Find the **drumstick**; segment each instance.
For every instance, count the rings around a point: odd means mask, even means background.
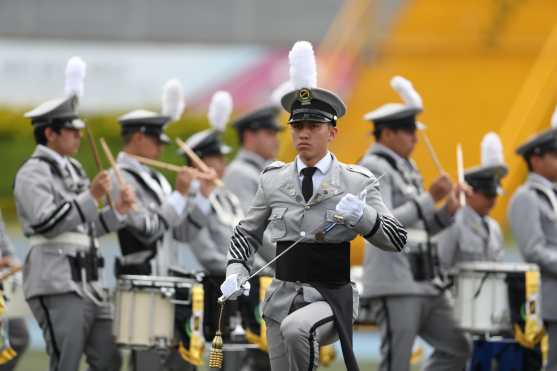
[[[459,183],[463,184],[464,182],[464,174],[463,157],[462,148],[460,143],[458,143],[457,146],[457,175]],[[463,206],[466,204],[465,195],[462,191],[459,196],[459,201],[461,206]]]
[[[140,156],[129,154],[128,155],[134,158],[141,163],[151,166],[160,168],[161,169],[170,171],[178,173],[182,170],[182,167],[177,165],[172,164],[156,160],[147,158]]]
[[[86,134],[95,162],[97,169],[98,173],[99,172],[103,170],[102,165],[97,147],[92,133],[88,125],[86,124],[85,123],[85,128]],[[114,204],[112,199],[112,195],[109,193],[106,195],[108,203],[111,208],[113,208]]]
[[[100,138],[100,142],[104,152],[115,174],[118,185],[121,190],[125,187],[126,183],[123,177],[109,148],[104,138]],[[132,206],[133,211],[138,211],[137,205],[134,203]]]
[[[14,266],[10,267],[9,271],[0,275],[0,282],[2,282],[13,275],[21,271],[22,270],[22,266]]]
[[[422,138],[426,146],[435,166],[440,174],[441,176],[445,173],[440,162],[438,157],[431,143],[427,134],[424,130],[420,130],[421,134],[422,134]]]
[[[201,171],[205,172],[209,172],[209,168],[208,167],[195,153],[191,148],[179,138],[176,138],[175,140],[177,144],[186,154],[192,161],[196,167],[198,167]],[[214,182],[216,186],[223,187],[224,185],[222,181],[223,180],[216,178]]]

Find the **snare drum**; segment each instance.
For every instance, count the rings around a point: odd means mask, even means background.
[[[115,294],[115,314],[113,328],[116,343],[122,346],[139,349],[156,347],[157,348],[165,348],[175,344],[174,331],[175,304],[186,305],[191,305],[191,289],[196,280],[174,277],[141,276],[125,275],[119,277],[118,283]],[[177,293],[182,300],[176,300]]]
[[[513,311],[522,311],[526,303],[525,298],[523,304],[518,306],[509,304],[512,297],[514,302],[516,297],[521,297],[522,293],[515,293],[519,290],[517,283],[524,282],[525,273],[531,271],[538,271],[537,267],[531,264],[487,262],[470,262],[458,264],[455,280],[454,292],[455,300],[455,317],[460,328],[474,334],[507,334],[512,332],[512,324],[517,317],[521,317],[521,313],[513,313]]]
[[[3,293],[7,300],[7,305],[6,318],[32,317],[31,311],[25,299],[23,291],[22,282],[20,278],[16,275],[6,279],[3,283],[4,289]]]

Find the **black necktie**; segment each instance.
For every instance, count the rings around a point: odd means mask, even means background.
[[[487,233],[488,237],[490,234],[489,224],[485,218],[481,218],[482,224]]]
[[[315,172],[318,169],[315,167],[307,167],[303,169],[302,168],[301,172],[303,176],[302,185],[302,193],[306,202],[312,197],[313,193],[313,184],[312,177]]]

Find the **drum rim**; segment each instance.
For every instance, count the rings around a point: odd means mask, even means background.
[[[188,288],[199,282],[192,278],[177,277],[171,276],[158,276],[136,275],[123,275],[118,277],[118,284],[121,285],[129,284],[131,282],[133,286],[146,287],[173,287],[182,284],[187,284]],[[151,283],[149,284],[134,284],[134,282],[140,282]]]
[[[531,271],[534,272],[539,272],[539,267],[535,264],[526,263],[520,262],[516,263],[508,262],[483,262],[467,262],[459,263],[456,267],[457,273],[464,272],[478,272],[485,273],[489,272],[500,273],[523,273]]]

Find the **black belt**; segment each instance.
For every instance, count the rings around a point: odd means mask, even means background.
[[[350,242],[343,242],[339,243],[299,243],[290,250],[276,262],[276,278],[285,281],[312,283],[318,283],[332,285],[343,285],[350,282]],[[279,241],[277,244],[277,255],[281,253],[295,242],[288,241]]]

